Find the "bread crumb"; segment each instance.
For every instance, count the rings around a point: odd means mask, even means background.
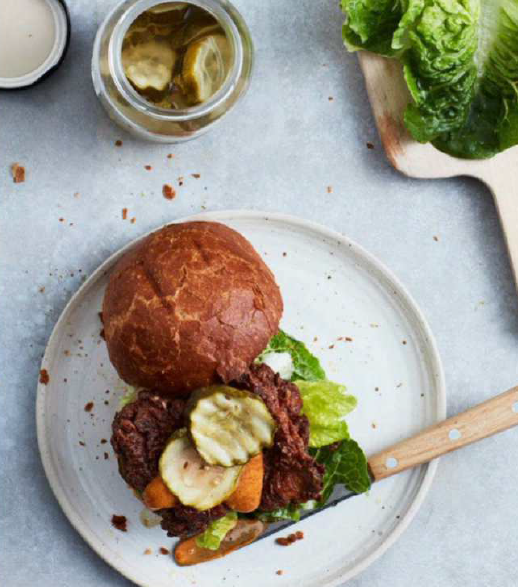
[[[348,342],[352,342],[354,340],[350,337],[345,337],[345,339],[344,340]]]
[[[46,369],[42,369],[40,372],[40,376],[39,380],[43,385],[47,385],[49,383],[50,379],[50,377],[48,372]]]
[[[403,345],[406,345],[407,343],[406,339],[405,341],[404,339],[402,342]]]
[[[121,147],[123,145],[123,141],[119,139],[115,141],[115,146],[117,147]]]
[[[104,459],[107,460],[109,459],[109,454],[106,452],[104,452]]]
[[[170,153],[167,155],[168,160],[169,159],[170,159],[174,158],[174,154]]]
[[[164,547],[160,547],[159,550],[160,554],[165,555],[171,554],[170,553],[170,551]]]
[[[371,150],[375,148],[373,143],[369,142],[366,143],[367,148]]]
[[[147,555],[148,555],[152,554],[152,550],[150,548],[146,548],[148,549],[145,549],[144,553],[142,554]]]
[[[175,198],[176,194],[176,192],[174,188],[169,184],[164,184],[162,189],[163,197],[169,200],[171,200]]]
[[[276,573],[277,575],[281,575],[283,574],[283,570],[277,570]]]
[[[198,173],[193,173],[190,175],[194,178],[198,179],[202,176]]]
[[[135,224],[136,220],[136,218],[134,217],[132,218],[131,218],[130,222],[131,224]]]
[[[328,102],[329,100],[330,102],[334,100],[335,99],[331,96],[329,96],[328,98]]]
[[[153,169],[151,165],[146,165],[144,166],[147,171],[151,171]]]
[[[94,402],[90,401],[84,407],[84,411],[87,412],[91,412],[94,406]]]
[[[438,242],[439,240],[438,236],[434,235],[433,238],[434,241]]]
[[[127,208],[123,208],[122,211],[122,219],[125,220],[127,219],[128,211],[128,209]]]
[[[113,527],[120,531],[125,532],[127,531],[127,519],[125,516],[119,515],[115,515],[115,513],[112,517],[111,522]]]
[[[327,186],[327,193],[330,194],[334,191],[333,190],[332,186]]]
[[[377,428],[377,426],[375,422],[372,422],[371,425],[372,428],[375,429]]]
[[[13,182],[16,183],[21,183],[25,181],[25,167],[21,165],[18,163],[13,163],[11,166],[11,173],[13,178]]]

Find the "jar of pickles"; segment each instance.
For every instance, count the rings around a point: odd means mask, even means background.
[[[185,141],[200,135],[226,114],[245,92],[249,84],[253,60],[253,47],[249,31],[240,14],[227,0],[190,0],[186,2],[158,2],[154,0],[125,0],[112,10],[100,27],[94,45],[92,68],[94,88],[102,104],[114,121],[135,135],[148,140],[168,143]]]

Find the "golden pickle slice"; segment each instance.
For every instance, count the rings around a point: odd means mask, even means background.
[[[227,467],[246,463],[254,456],[260,453],[264,447],[272,446],[276,425],[264,402],[256,394],[226,386],[214,386],[198,390],[191,395],[188,411],[188,416],[190,433],[198,452],[207,463]]]
[[[169,489],[178,499],[184,505],[193,507],[200,511],[209,509],[221,503],[235,491],[243,466],[228,467],[210,466],[202,459],[188,435],[186,428],[175,433],[164,450],[159,461],[159,471],[162,479]]]
[[[156,15],[160,15],[164,18],[171,22],[174,21],[178,21],[182,20],[189,6],[187,3],[181,2],[163,2],[152,7],[147,10],[146,13],[152,15],[153,20],[156,20]]]
[[[178,82],[186,95],[187,102],[193,105],[202,103],[209,99],[221,86],[225,80],[229,55],[229,46],[226,36],[217,34],[206,36],[189,45],[184,57],[181,78]]]
[[[134,86],[140,90],[153,89],[153,90],[162,91],[166,89],[172,80],[173,71],[177,56],[175,52],[167,41],[155,38],[137,45],[133,45],[129,44],[123,48],[122,55],[122,62],[125,74],[128,79]]]

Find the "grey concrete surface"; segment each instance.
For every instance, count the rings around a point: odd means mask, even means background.
[[[94,96],[90,78],[90,57],[95,30],[112,1],[69,0],[73,25],[72,41],[65,65],[50,79],[30,91],[0,94],[0,300],[0,583],[7,587],[63,587],[120,586],[130,584],[98,557],[71,527],[51,493],[39,460],[34,422],[35,391],[40,359],[55,321],[82,280],[110,254],[141,233],[170,220],[206,209],[247,208],[298,214],[344,232],[382,260],[406,284],[425,313],[436,336],[446,372],[449,415],[518,384],[518,301],[494,205],[487,189],[473,180],[417,181],[402,177],[388,165],[380,146],[357,61],[342,48],[338,1],[237,1],[251,29],[256,45],[256,71],[248,96],[218,128],[201,139],[179,146],[159,146],[135,141],[110,122]],[[428,587],[501,586],[516,585],[518,458],[518,433],[515,429],[443,459],[431,491],[417,517],[397,544],[349,586],[412,587],[418,582]],[[26,182],[15,186],[8,171],[14,161],[27,166]],[[161,189],[165,182],[176,184],[178,196],[172,202],[162,198]],[[128,220],[121,220],[121,208],[128,208]],[[185,176],[184,186],[177,186],[177,177]]]

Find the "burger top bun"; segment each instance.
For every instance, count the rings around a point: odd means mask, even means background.
[[[244,372],[277,331],[283,308],[281,295],[273,275],[249,242],[237,232],[224,225],[213,222],[190,222],[169,225],[151,234],[123,255],[114,268],[105,293],[102,312],[105,336],[110,358],[121,378],[131,385],[160,390],[171,395],[185,395],[194,389],[220,381],[227,382],[236,378]]]

